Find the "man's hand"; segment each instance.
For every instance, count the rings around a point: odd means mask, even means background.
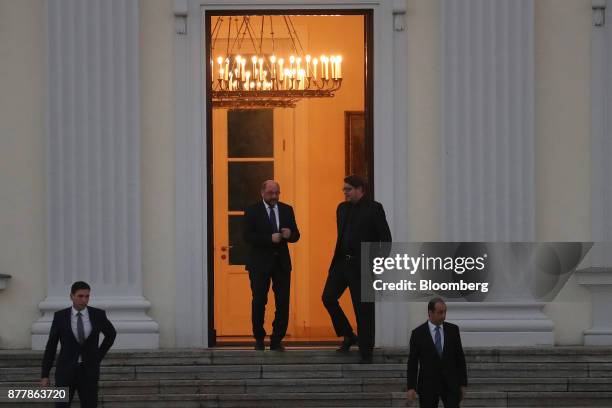
[[[291,230],[288,228],[281,228],[281,232],[282,238],[287,239],[289,239],[291,235]]]
[[[273,233],[272,236],[272,242],[275,243],[280,243],[281,241],[281,233]]]
[[[417,394],[415,389],[409,389],[407,392],[407,398],[409,401],[413,401],[416,400]]]
[[[466,393],[466,388],[465,386],[461,386],[460,389],[460,401],[463,401],[465,397]]]
[[[47,377],[45,378],[41,378],[40,383],[42,387],[48,387],[49,385],[49,378]]]

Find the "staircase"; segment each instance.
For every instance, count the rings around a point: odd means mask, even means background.
[[[358,352],[343,356],[330,349],[289,349],[285,352],[218,349],[173,349],[149,351],[111,351],[102,365],[99,408],[162,407],[335,407],[339,406],[362,407],[396,407],[407,406],[405,398],[407,349],[376,349],[373,364],[360,366]],[[547,347],[543,348],[480,348],[466,349],[469,381],[468,395],[461,407],[612,407],[612,348],[580,347]],[[28,351],[0,350],[0,388],[36,385],[40,374],[41,352]],[[46,403],[0,403],[0,407],[46,407]]]

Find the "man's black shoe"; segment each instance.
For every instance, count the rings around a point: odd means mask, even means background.
[[[285,352],[285,347],[281,344],[283,343],[272,343],[270,346],[270,350],[283,352],[284,350]]]
[[[350,351],[350,347],[353,345],[357,344],[358,340],[357,336],[353,334],[349,336],[346,336],[341,344],[341,346],[335,351],[343,353],[347,353]]]
[[[264,342],[262,339],[261,341],[257,340],[255,345],[254,348],[256,350],[265,350],[265,347]]]

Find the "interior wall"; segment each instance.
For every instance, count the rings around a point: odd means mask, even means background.
[[[345,174],[345,134],[344,111],[363,111],[365,106],[364,85],[364,16],[303,16],[294,18],[295,24],[307,27],[309,47],[307,48],[312,55],[320,55],[324,53],[340,53],[343,58],[343,80],[342,87],[333,98],[325,98],[301,102],[306,105],[306,133],[296,128],[296,137],[305,137],[308,142],[307,178],[296,177],[296,183],[308,183],[309,195],[301,200],[307,200],[309,225],[302,225],[302,240],[308,240],[308,270],[296,273],[307,273],[309,277],[309,311],[310,323],[305,323],[311,335],[316,336],[334,335],[332,328],[330,318],[321,301],[321,296],[336,242],[336,206],[345,199],[341,191]],[[354,323],[354,318],[348,290],[341,300],[341,305]],[[304,322],[296,322],[298,327],[304,326]]]

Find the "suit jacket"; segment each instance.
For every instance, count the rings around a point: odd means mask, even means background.
[[[356,265],[360,263],[361,245],[362,242],[375,242],[390,243],[392,239],[390,231],[383,206],[378,202],[371,200],[364,196],[358,203],[354,205],[346,201],[342,202],[338,205],[336,213],[337,227],[337,238],[334,255],[330,269],[333,267],[337,256],[341,256],[345,255],[342,246],[343,235],[345,234],[345,225],[348,221],[349,216],[349,212],[354,212],[351,217],[354,217],[350,231],[348,233],[348,244],[351,255],[355,256]],[[381,247],[381,253],[375,256],[387,256],[390,247],[388,244],[385,248]]]
[[[68,383],[73,381],[80,354],[88,378],[92,380],[99,379],[100,363],[114,342],[116,335],[115,328],[108,319],[104,310],[88,306],[88,312],[92,328],[91,332],[82,346],[79,344],[73,333],[71,325],[71,307],[55,312],[54,317],[44,355],[42,365],[41,378],[47,378],[55,359],[58,342],[61,342],[61,350],[57,361],[55,374],[56,382]],[[101,345],[99,347],[99,338],[100,332],[105,336]]]
[[[460,386],[467,386],[467,369],[458,326],[447,322],[443,322],[444,342],[442,358],[438,354],[427,322],[412,331],[410,342],[407,376],[407,389],[416,389],[419,394],[427,394],[440,391],[441,382],[446,383],[446,389],[453,392],[458,392]]]
[[[299,240],[300,234],[295,220],[295,216],[292,207],[284,203],[278,202],[279,224],[279,233],[282,228],[288,228],[292,231],[288,240],[283,239],[278,244],[272,242],[272,227],[266,207],[263,200],[246,208],[244,218],[244,239],[250,248],[247,257],[246,269],[253,272],[260,271],[269,271],[277,258],[283,270],[290,271],[292,267],[287,243],[294,243]]]

